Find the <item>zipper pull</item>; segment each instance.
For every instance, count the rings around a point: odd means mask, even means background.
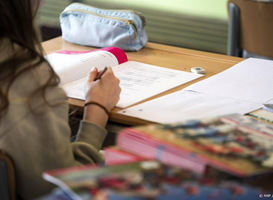
[[[131,20],[126,20],[126,24],[129,25],[131,25],[133,27],[135,34],[135,39],[137,37],[138,33],[137,27],[136,27],[135,23]]]

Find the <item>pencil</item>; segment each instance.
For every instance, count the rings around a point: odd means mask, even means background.
[[[107,68],[106,66],[102,71],[100,71],[94,81],[95,81],[101,78],[104,73],[106,72]]]

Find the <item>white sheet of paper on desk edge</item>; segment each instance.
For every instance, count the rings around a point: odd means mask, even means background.
[[[248,113],[261,107],[261,104],[236,99],[213,95],[209,94],[186,90],[181,90],[144,103],[122,110],[118,113],[125,115],[159,123],[172,123],[186,120],[208,118],[215,117],[223,115],[235,113],[244,114]]]

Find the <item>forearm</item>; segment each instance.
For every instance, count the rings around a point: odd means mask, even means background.
[[[83,119],[84,121],[88,121],[92,123],[96,124],[102,127],[105,127],[107,123],[108,119],[108,115],[105,111],[105,110],[100,107],[99,106],[94,104],[90,104],[90,105],[85,106],[84,110],[84,114]]]

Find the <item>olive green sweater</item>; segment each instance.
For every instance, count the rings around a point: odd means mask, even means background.
[[[84,121],[81,122],[76,141],[70,144],[71,131],[68,122],[68,108],[67,98],[63,90],[58,87],[48,89],[46,93],[46,98],[52,106],[47,106],[39,95],[29,101],[29,96],[39,85],[45,81],[48,76],[48,64],[44,64],[34,71],[29,72],[22,75],[17,79],[11,87],[9,94],[9,98],[10,104],[7,112],[0,122],[0,148],[8,152],[15,161],[19,193],[25,199],[32,199],[48,193],[53,189],[53,185],[43,180],[42,173],[47,170],[69,167],[102,161],[99,151],[107,133],[105,129],[94,124]],[[29,104],[30,104],[33,111],[30,110]]]

